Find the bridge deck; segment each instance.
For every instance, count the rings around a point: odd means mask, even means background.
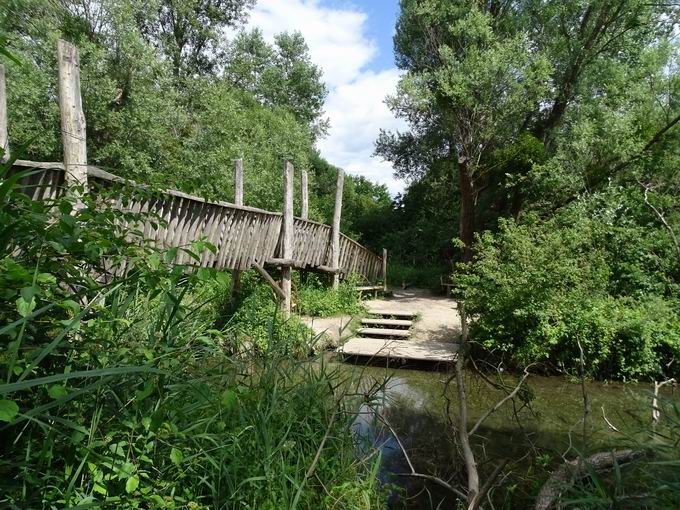
[[[430,341],[416,342],[405,340],[391,340],[367,338],[352,338],[335,351],[346,356],[353,356],[372,357],[437,362],[455,362],[458,345],[454,343],[450,343]]]

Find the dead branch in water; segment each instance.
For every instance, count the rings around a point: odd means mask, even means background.
[[[626,449],[617,451],[596,453],[587,458],[580,457],[562,464],[551,476],[543,486],[536,500],[535,510],[549,510],[559,499],[563,491],[571,486],[578,480],[587,476],[589,467],[596,471],[602,472],[610,469],[616,464],[627,463],[642,457],[643,451]]]

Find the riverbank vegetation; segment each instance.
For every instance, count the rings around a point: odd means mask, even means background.
[[[242,273],[240,292],[233,294],[230,274],[192,265],[173,265],[176,249],[162,250],[144,241],[132,225],[145,218],[108,208],[117,198],[161,188],[175,188],[214,200],[233,200],[233,159],[244,159],[246,204],[273,210],[281,209],[281,166],[283,157],[310,174],[310,218],[330,223],[337,169],[320,158],[313,144],[327,130],[322,108],[327,90],[300,34],[280,34],[272,45],[257,31],[241,31],[251,1],[184,4],[104,1],[91,10],[85,3],[16,0],[0,9],[0,37],[6,70],[12,156],[43,161],[62,161],[54,47],[60,37],[74,42],[80,48],[83,104],[87,115],[88,161],[121,177],[147,184],[148,188],[98,190],[97,200],[74,189],[59,199],[31,202],[17,187],[18,174],[10,178],[11,161],[1,167],[0,336],[0,429],[0,506],[16,508],[94,507],[139,508],[369,508],[383,505],[383,492],[374,473],[381,459],[371,447],[358,456],[351,425],[359,405],[355,383],[317,357],[322,341],[295,316],[284,321],[270,288],[249,272]],[[342,230],[358,239],[370,229],[370,211],[392,206],[385,187],[347,175]],[[295,305],[311,315],[357,312],[362,307],[350,281],[332,292],[312,276],[296,284]],[[215,247],[200,241],[181,247],[195,261]]]
[[[510,4],[402,0],[395,40],[396,63],[404,72],[396,93],[388,101],[395,114],[409,123],[408,131],[381,134],[375,152],[393,163],[399,175],[412,181],[393,214],[410,220],[384,236],[385,242],[402,261],[417,266],[447,263],[474,319],[471,339],[500,354],[515,368],[538,361],[547,372],[578,372],[579,341],[586,357],[588,377],[626,379],[662,379],[679,375],[680,259],[680,175],[677,164],[680,153],[678,7],[674,4],[655,4],[634,0],[615,2],[522,2]],[[404,245],[401,253],[397,243],[387,244],[391,235]]]
[[[323,362],[309,363],[313,338],[295,322],[282,322],[273,307],[263,307],[256,318],[247,315],[247,305],[221,325],[214,293],[229,282],[221,272],[187,265],[171,265],[175,250],[162,251],[141,241],[136,230],[122,227],[119,212],[105,206],[117,191],[99,193],[100,201],[83,196],[77,208],[74,196],[35,202],[16,190],[16,177],[6,178],[11,162],[2,167],[0,271],[0,332],[5,346],[0,359],[0,426],[4,440],[0,449],[0,506],[27,508],[114,506],[118,508],[371,508],[382,498],[373,470],[380,457],[357,458],[350,426],[358,406],[351,381]],[[202,251],[214,249],[208,243],[198,242],[184,248],[197,261]],[[141,218],[129,213],[126,218],[131,225]]]

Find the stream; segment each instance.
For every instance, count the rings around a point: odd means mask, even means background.
[[[373,402],[362,406],[353,426],[356,434],[366,445],[378,448],[381,453],[379,478],[390,490],[390,508],[455,508],[455,499],[448,491],[428,482],[426,491],[421,480],[395,474],[410,472],[407,461],[390,429],[374,414],[377,410],[397,433],[417,472],[434,475],[446,480],[460,472],[460,465],[456,453],[455,440],[447,423],[446,412],[447,401],[443,394],[445,383],[450,375],[444,372],[372,367],[338,364],[360,382],[362,391],[371,392],[371,388],[380,387]],[[489,417],[475,435],[473,447],[476,454],[482,479],[502,460],[507,459],[510,473],[504,482],[504,490],[494,493],[494,502],[498,507],[529,508],[547,469],[561,462],[562,454],[574,459],[577,449],[582,449],[583,425],[583,396],[580,382],[562,377],[531,376],[528,380],[529,391],[523,395],[530,405],[518,406],[516,416],[509,402]],[[590,404],[587,451],[592,452],[621,444],[628,437],[640,436],[651,422],[651,407],[652,385],[597,382],[586,382],[586,390]],[[492,388],[478,376],[468,374],[466,382],[470,429],[481,415],[503,397],[501,392]],[[451,398],[451,416],[457,415],[457,399]],[[447,393],[452,396],[457,392],[453,381]],[[674,397],[669,389],[664,396]],[[606,420],[620,431],[614,431]],[[510,377],[509,384],[518,379]]]

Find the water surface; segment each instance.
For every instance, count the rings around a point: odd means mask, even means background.
[[[586,382],[590,411],[587,423],[587,443],[583,445],[583,426],[584,404],[581,383],[562,377],[531,376],[528,380],[528,392],[522,393],[523,401],[514,406],[507,404],[488,418],[475,436],[474,446],[482,477],[502,461],[509,461],[502,494],[498,490],[493,499],[502,507],[521,508],[530,503],[547,471],[565,456],[572,459],[581,448],[591,452],[622,445],[632,437],[640,437],[651,423],[651,384],[632,384],[597,382]],[[456,382],[447,383],[452,374],[444,372],[357,366],[345,364],[341,367],[360,380],[363,391],[369,393],[379,387],[372,404],[363,404],[353,427],[357,435],[380,450],[382,454],[380,481],[397,486],[390,500],[391,508],[430,508],[445,507],[455,503],[446,490],[440,490],[433,484],[395,474],[411,472],[409,466],[394,435],[384,421],[388,423],[399,437],[417,472],[434,475],[446,480],[462,476],[455,438],[446,410],[449,401],[453,420],[457,415]],[[468,374],[466,381],[470,430],[482,414],[502,398],[503,392],[492,388],[478,376]],[[507,383],[512,384],[516,377],[505,376]],[[376,418],[378,412],[385,420]]]

